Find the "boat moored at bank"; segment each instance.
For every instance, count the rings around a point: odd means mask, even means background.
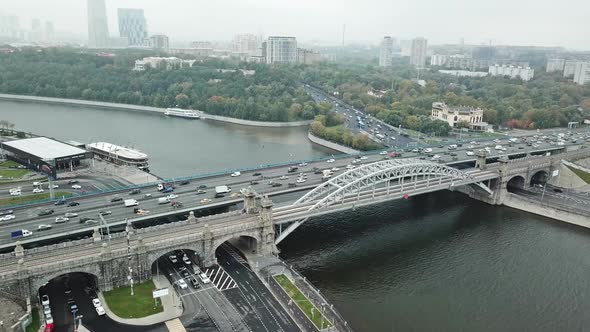
[[[200,119],[201,115],[199,111],[193,110],[188,110],[177,108],[167,108],[164,115],[169,116],[178,117],[190,119]]]

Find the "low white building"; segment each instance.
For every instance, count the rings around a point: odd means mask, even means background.
[[[576,64],[574,72],[574,76],[573,81],[577,84],[582,85],[590,83],[590,62],[586,62],[580,61],[576,63]]]
[[[146,70],[148,66],[152,68],[169,70],[174,69],[186,67],[192,67],[196,60],[186,60],[175,57],[148,57],[141,60],[136,60],[134,68],[135,71],[142,71]]]
[[[456,76],[459,77],[483,77],[488,76],[488,72],[479,72],[463,70],[439,70],[439,73]]]
[[[534,70],[529,67],[525,67],[509,65],[500,65],[496,64],[489,66],[488,73],[492,76],[508,76],[511,78],[519,78],[524,81],[528,81],[532,79],[534,75]]]
[[[483,109],[464,106],[449,106],[442,102],[433,102],[432,107],[431,120],[439,120],[447,122],[452,127],[456,127],[458,123],[464,122],[469,124],[469,129],[482,131],[487,129],[488,125],[486,122],[483,122]]]

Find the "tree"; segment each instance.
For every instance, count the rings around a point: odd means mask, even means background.
[[[181,108],[187,108],[190,102],[190,101],[189,97],[185,94],[184,93],[180,93],[176,95],[175,99],[176,105]]]

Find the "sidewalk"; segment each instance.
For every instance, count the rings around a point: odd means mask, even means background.
[[[101,292],[98,295],[108,317],[117,322],[124,324],[146,326],[168,321],[180,317],[183,312],[182,304],[179,303],[176,292],[165,277],[163,276],[158,277],[154,276],[153,281],[157,289],[164,288],[169,288],[169,295],[160,298],[164,309],[163,312],[152,315],[142,318],[137,318],[127,319],[116,316],[109,308]],[[173,302],[173,297],[177,299]]]

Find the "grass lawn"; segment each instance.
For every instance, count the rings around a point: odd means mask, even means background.
[[[319,330],[322,326],[322,317],[323,319],[323,327],[324,329],[332,326],[333,324],[325,318],[324,319],[321,313],[289,279],[289,278],[282,274],[280,275],[275,275],[274,278],[281,286],[305,314],[314,324]]]
[[[10,160],[5,160],[7,161],[0,162],[0,167],[12,167],[10,166],[16,167],[20,165],[20,164],[14,161]]]
[[[587,183],[590,183],[590,173],[585,172],[572,167],[567,166],[568,168],[584,181]]]
[[[156,288],[152,280],[147,281],[139,284],[134,284],[134,296],[130,296],[130,287],[128,286],[111,290],[112,291],[104,292],[103,294],[108,306],[113,313],[119,317],[124,318],[140,318],[152,315],[163,311],[163,308],[159,299],[157,305],[154,304],[154,300],[152,297],[152,291]]]
[[[21,196],[13,196],[6,198],[0,199],[0,206],[13,205],[27,203],[42,200],[47,200],[50,196],[49,192],[45,192],[43,193],[36,194]],[[60,198],[63,196],[67,197],[72,196],[72,193],[66,192],[54,192],[56,198]]]
[[[32,311],[32,323],[26,328],[26,332],[36,332],[39,330],[40,326],[40,319],[39,312],[37,309],[33,308]]]
[[[0,169],[0,176],[4,179],[8,179],[13,178],[15,179],[23,177],[26,174],[30,172],[28,169]]]

